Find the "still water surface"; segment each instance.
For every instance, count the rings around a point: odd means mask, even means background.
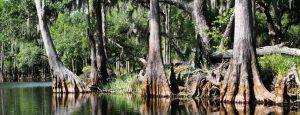
[[[51,93],[50,82],[21,82],[16,83],[0,83],[0,115],[71,115],[124,115],[147,114],[163,114],[161,115],[170,114],[179,115],[192,114],[196,115],[205,114],[227,115],[236,114],[259,115],[271,114],[282,115],[290,114],[291,115],[300,115],[299,106],[286,105],[283,107],[276,106],[252,105],[225,105],[212,101],[202,101],[199,99],[184,98],[186,99],[150,99],[146,100],[132,95],[122,95],[124,96],[105,94],[67,94],[69,95],[61,94],[55,94]]]

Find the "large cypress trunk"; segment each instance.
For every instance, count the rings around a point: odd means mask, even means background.
[[[43,41],[48,59],[52,74],[52,91],[55,92],[85,92],[89,91],[89,88],[87,88],[84,82],[76,75],[66,68],[60,60],[55,49],[48,27],[46,18],[45,14],[44,1],[42,0],[35,0],[35,3],[38,17],[38,21]]]
[[[103,33],[102,20],[102,11],[101,13],[102,7],[101,9],[102,3],[100,3],[104,1],[98,0],[94,0],[93,2],[93,6],[95,14],[95,31],[94,36],[96,51],[97,73],[97,77],[99,78],[97,82],[98,83],[100,82],[104,84],[108,82],[108,75],[106,65],[106,59],[104,43]]]
[[[150,34],[149,43],[148,56],[146,70],[145,79],[143,79],[142,88],[142,96],[147,97],[152,97],[169,96],[171,93],[165,75],[161,54],[160,37],[160,26],[159,7],[158,0],[150,0],[150,15],[149,19],[150,27]]]
[[[233,53],[233,57],[230,63],[231,63],[228,69],[228,71],[221,85],[221,91],[220,100],[224,102],[248,103],[253,99],[255,99],[258,101],[263,101],[270,100],[274,101],[275,95],[271,93],[265,88],[260,79],[259,73],[257,65],[257,59],[256,52],[254,48],[255,39],[253,35],[253,22],[252,7],[251,0],[235,0],[235,25],[234,40]]]

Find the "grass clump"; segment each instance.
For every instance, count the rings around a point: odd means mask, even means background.
[[[137,94],[141,93],[141,83],[137,78],[137,74],[124,74],[126,75],[122,75],[115,78],[113,80],[103,87],[105,91],[112,93],[120,94],[129,93],[133,93]]]
[[[264,75],[270,74],[271,71],[276,77],[283,77],[287,75],[287,74],[290,70],[292,64],[297,64],[298,66],[298,71],[300,71],[300,58],[295,56],[284,55],[280,54],[270,54],[272,55],[267,55],[259,58],[259,63],[261,68],[261,72],[263,76]]]

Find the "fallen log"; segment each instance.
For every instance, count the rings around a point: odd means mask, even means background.
[[[277,53],[290,55],[295,56],[300,56],[300,49],[294,48],[290,48],[286,46],[283,45],[285,44],[278,44],[280,45],[268,46],[267,46],[256,48],[257,55],[259,56],[263,56],[269,54]],[[224,51],[217,51],[210,54],[210,58],[213,59],[228,59],[232,57],[232,49]]]

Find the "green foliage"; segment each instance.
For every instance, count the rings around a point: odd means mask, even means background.
[[[34,65],[35,65],[39,64],[41,55],[42,55],[42,50],[38,47],[35,45],[31,43],[27,43],[29,44],[24,44],[20,47],[20,51],[17,55],[17,63],[18,63],[17,67],[22,70],[27,69],[25,68],[32,67]]]
[[[261,67],[261,75],[268,74],[269,70],[274,71],[277,77],[281,77],[286,76],[290,69],[292,64],[297,64],[298,66],[298,71],[300,71],[300,58],[298,57],[284,55],[278,54],[274,54],[265,56],[259,58],[259,63]]]
[[[229,23],[230,18],[233,13],[234,9],[232,8],[226,12],[222,15],[217,16],[215,20],[212,22],[212,26],[210,30],[209,29],[208,34],[212,37],[213,47],[214,49],[221,50],[225,50],[220,47],[219,46],[222,39],[223,39],[224,45],[224,46],[228,46],[228,45],[230,41],[228,37],[225,37],[225,39],[222,35],[224,30],[225,31],[228,21]],[[225,47],[226,49],[229,47]]]
[[[14,64],[14,59],[16,62],[17,69],[24,70],[25,67],[31,67],[34,65],[38,64],[41,56],[41,51],[37,44],[38,44],[36,39],[37,35],[36,22],[37,24],[36,15],[36,11],[34,3],[32,0],[1,0],[0,3],[0,42],[5,44],[5,61],[4,65],[6,71],[12,68]],[[19,55],[25,55],[24,56]]]
[[[140,88],[141,86],[141,82],[139,81],[138,80],[136,76],[138,75],[136,74],[128,74],[126,75],[120,76],[115,79],[111,82],[104,86],[104,90],[112,91],[113,92],[117,94],[122,94],[126,93],[133,92],[136,94],[142,93],[141,92]]]
[[[83,74],[85,74],[90,73],[92,68],[90,67],[92,66],[85,66],[85,68],[84,66],[82,70]]]
[[[106,47],[108,53],[107,54],[109,58],[108,59],[108,63],[113,65],[113,64],[118,58],[123,64],[127,60],[131,62],[132,66],[141,67],[141,62],[140,64],[138,60],[139,58],[143,58],[147,51],[146,47],[147,49],[148,35],[147,37],[148,29],[147,27],[148,23],[148,19],[147,10],[143,8],[139,8],[129,2],[119,2],[116,7],[111,8],[109,13],[107,15],[107,43]]]
[[[72,61],[71,63],[71,59],[75,59],[76,62],[77,61],[82,61],[80,60],[76,60],[81,58],[82,59],[87,56],[89,52],[87,43],[86,32],[86,26],[84,14],[83,12],[79,12],[75,11],[70,14],[59,14],[57,20],[50,25],[50,29],[52,36],[53,40],[59,55],[60,55],[62,61],[69,67],[71,67]]]
[[[170,52],[175,55],[171,55],[173,60],[178,60],[185,61],[192,60],[193,56],[192,57],[193,52],[191,51],[197,44],[195,37],[195,26],[191,16],[187,14],[183,11],[175,7],[171,6],[171,30],[172,38],[173,40],[180,49],[185,56],[185,59],[181,58],[174,49]],[[163,33],[165,30],[163,27],[162,29]],[[164,25],[164,20],[162,22]]]

